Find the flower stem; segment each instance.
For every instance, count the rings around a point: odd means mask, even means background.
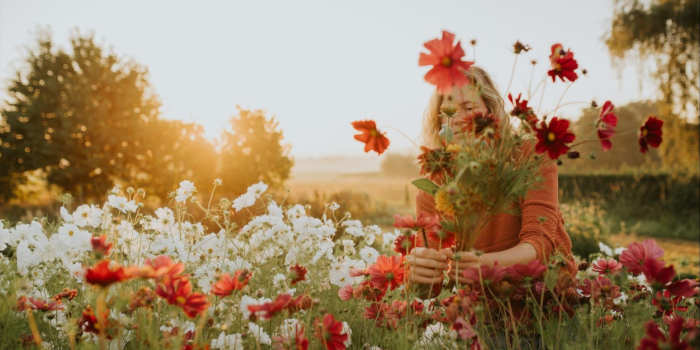
[[[32,313],[31,308],[32,307],[27,307],[26,310],[28,321],[32,335],[34,341],[39,348],[42,348],[41,343],[42,345],[42,340],[37,326]]]

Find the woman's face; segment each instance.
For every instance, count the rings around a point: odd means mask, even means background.
[[[456,136],[460,136],[462,129],[461,127],[469,117],[476,113],[488,114],[488,109],[481,97],[477,88],[470,83],[463,88],[459,89],[454,89],[447,95],[443,99],[441,106],[441,108],[452,108],[456,111],[453,117],[449,119],[451,128]]]

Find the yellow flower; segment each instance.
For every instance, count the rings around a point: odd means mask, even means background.
[[[446,216],[455,216],[455,210],[450,200],[449,195],[445,189],[439,189],[435,196],[436,209],[440,212]]]
[[[449,144],[446,149],[447,152],[457,153],[463,151],[464,149],[461,145],[453,143],[451,144]]]

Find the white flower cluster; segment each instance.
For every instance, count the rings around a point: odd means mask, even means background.
[[[364,226],[358,220],[346,220],[339,223],[325,217],[321,219],[309,216],[302,205],[294,205],[284,208],[273,201],[267,202],[267,212],[252,219],[238,230],[232,229],[208,233],[202,223],[185,221],[171,209],[166,207],[158,208],[151,215],[137,212],[141,204],[121,196],[118,189],[110,194],[101,208],[95,205],[80,205],[72,212],[64,207],[60,208],[60,221],[54,226],[35,221],[8,227],[0,221],[0,252],[8,248],[15,252],[9,260],[0,253],[0,267],[29,277],[26,294],[48,299],[51,295],[46,289],[46,281],[56,278],[83,280],[86,263],[95,262],[90,238],[104,234],[113,247],[109,257],[124,266],[141,265],[148,259],[167,254],[175,261],[182,261],[197,291],[208,293],[221,274],[247,268],[253,275],[252,281],[262,288],[253,292],[248,288],[229,297],[217,299],[215,309],[240,310],[223,317],[222,322],[241,320],[251,321],[248,306],[268,302],[281,293],[295,294],[288,280],[290,267],[299,263],[307,269],[306,281],[300,282],[306,293],[319,292],[332,284],[341,287],[362,279],[350,276],[351,269],[364,269],[376,260],[382,247],[380,241],[391,244],[393,233],[383,233],[376,225]],[[241,330],[237,333],[222,332],[210,343],[213,349],[243,349],[243,339]],[[234,209],[241,210],[254,204],[268,188],[263,182],[253,185],[233,203]],[[248,325],[248,332],[261,344],[271,344],[271,337],[252,320]],[[190,181],[182,181],[175,197],[178,203],[186,201],[196,190]],[[287,319],[276,333],[284,336],[292,335],[298,321]],[[344,330],[350,335],[351,329],[344,323]],[[319,283],[308,284],[309,279]],[[129,316],[115,315],[121,318]]]

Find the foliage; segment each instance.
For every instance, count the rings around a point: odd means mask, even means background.
[[[278,123],[274,117],[266,117],[264,112],[260,110],[246,110],[239,107],[238,114],[231,118],[231,129],[223,132],[223,146],[220,152],[221,172],[221,178],[224,184],[222,190],[227,194],[240,194],[251,184],[262,181],[274,188],[279,187],[290,175],[293,161],[289,155],[289,146],[282,143],[283,137],[282,131],[278,129]]]
[[[99,196],[112,186],[114,176],[129,179],[129,167],[144,150],[134,135],[157,116],[160,104],[152,93],[145,68],[133,62],[125,60],[99,46],[92,36],[76,33],[71,38],[71,52],[55,48],[51,37],[47,34],[40,35],[36,49],[31,50],[26,60],[26,69],[18,71],[8,87],[9,101],[1,113],[7,127],[0,136],[2,141],[0,175],[6,185],[0,194],[4,199],[11,197],[16,182],[6,180],[28,170],[47,169],[47,181],[81,197]]]
[[[58,348],[93,349],[184,348],[269,348],[291,339],[288,327],[303,327],[311,349],[322,349],[324,337],[315,336],[318,320],[330,313],[340,324],[332,333],[342,340],[336,349],[355,348],[389,349],[492,348],[518,349],[527,344],[551,348],[624,349],[637,346],[645,336],[645,321],[667,329],[665,314],[686,319],[688,326],[677,335],[696,346],[698,333],[696,280],[658,280],[674,270],[644,270],[647,281],[633,276],[638,254],[646,254],[648,264],[658,264],[664,253],[651,241],[631,244],[627,249],[591,256],[591,266],[578,272],[575,282],[561,278],[556,258],[548,264],[519,265],[517,269],[481,269],[483,275],[464,285],[447,285],[435,299],[419,299],[414,286],[405,284],[401,257],[386,256],[399,232],[382,232],[378,227],[334,215],[339,208],[328,204],[322,218],[310,217],[303,206],[266,202],[267,211],[239,228],[230,223],[230,203],[246,203],[238,209],[254,204],[263,193],[249,190],[243,197],[200,208],[222,228],[216,233],[205,231],[199,223],[186,220],[191,215],[185,209],[186,194],[172,207],[160,207],[153,213],[142,212],[136,198],[115,190],[107,203],[100,206],[80,205],[73,211],[63,208],[57,221],[42,220],[0,228],[0,348],[19,348],[40,341]],[[88,284],[86,269],[97,269],[98,261],[111,261],[111,271],[126,268],[113,284],[95,284],[111,275],[91,276]],[[193,311],[189,303],[194,295],[207,301]],[[188,289],[166,289],[173,280],[187,284]],[[244,273],[249,279],[224,280],[223,274],[240,276]],[[684,296],[672,300],[662,294],[668,290]],[[269,303],[287,297],[304,303]],[[600,272],[601,257],[614,271]],[[177,195],[196,189],[181,185]],[[563,290],[573,282],[576,290]],[[390,288],[388,278],[398,285]],[[390,260],[402,265],[385,265]]]
[[[610,233],[610,228],[604,211],[593,202],[573,202],[571,203],[562,203],[560,207],[564,221],[565,228],[572,242],[572,250],[574,254],[584,259],[588,259],[592,255],[599,252],[599,242],[608,244],[607,237]]]
[[[632,52],[637,52],[644,58],[651,56],[656,58],[656,69],[654,75],[666,103],[678,105],[682,110],[694,109],[698,106],[700,50],[700,19],[699,15],[700,5],[696,0],[678,0],[674,1],[654,0],[647,3],[637,0],[616,0],[610,31],[606,34],[605,41],[609,51],[615,59],[623,59]],[[690,115],[696,115],[691,119],[696,119],[698,110],[693,110]]]

